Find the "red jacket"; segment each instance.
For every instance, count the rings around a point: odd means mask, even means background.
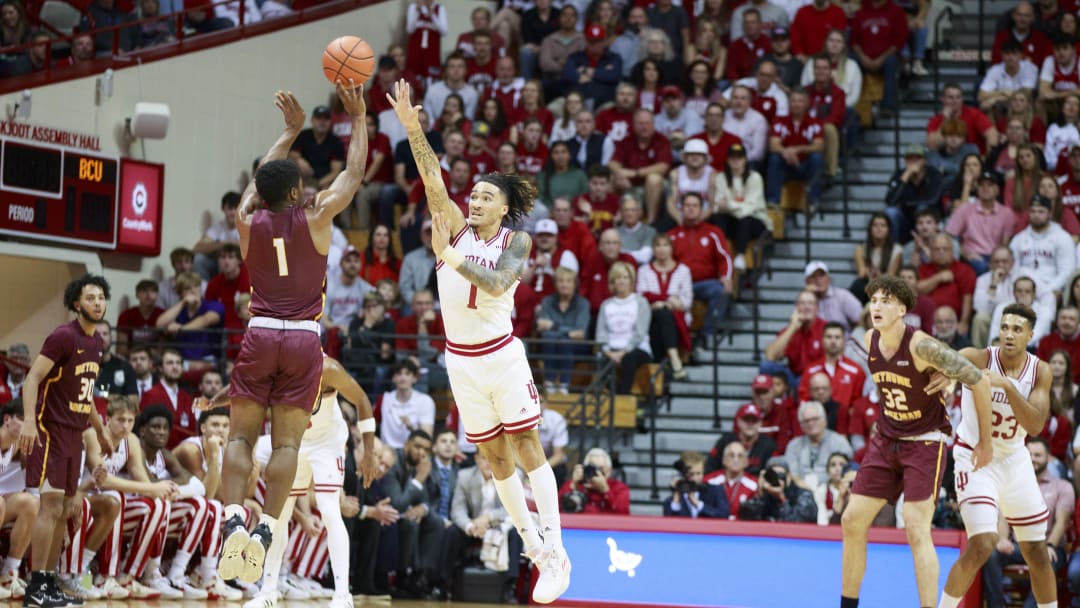
[[[724,490],[730,509],[730,519],[738,519],[738,513],[740,505],[750,498],[756,495],[758,484],[754,476],[744,473],[734,480],[727,480],[725,473],[722,469],[704,476],[703,481],[711,485],[721,486]]]
[[[1048,418],[1043,430],[1038,435],[1050,444],[1050,454],[1064,462],[1067,458],[1067,453],[1072,436],[1072,428],[1067,418],[1063,415],[1051,414]]]
[[[690,226],[678,226],[667,233],[672,240],[673,256],[677,261],[687,265],[695,282],[712,279],[730,278],[732,273],[732,260],[729,245],[723,232],[718,227],[705,222]]]
[[[598,514],[603,513],[629,515],[630,511],[630,491],[626,484],[616,479],[608,478],[608,492],[604,494],[586,489],[583,483],[573,483],[572,479],[568,479],[561,488],[559,494],[561,499],[575,489],[584,492],[587,498],[583,513],[588,514]]]
[[[566,228],[560,228],[557,240],[559,248],[572,251],[580,264],[584,265],[586,261],[590,259],[597,249],[597,241],[587,225],[579,221],[573,220]]]
[[[1037,352],[1037,356],[1044,361],[1048,361],[1055,350],[1066,350],[1070,355],[1071,360],[1076,361],[1080,361],[1080,335],[1069,338],[1063,337],[1058,331],[1054,331],[1042,338],[1039,342]],[[1073,382],[1080,383],[1080,365],[1074,365],[1072,374]]]
[[[873,6],[872,1],[864,2],[861,9],[857,11],[852,21],[850,44],[852,48],[859,46],[864,54],[873,59],[880,57],[890,48],[898,52],[906,46],[909,33],[906,13],[891,0],[887,0],[881,7]]]
[[[172,412],[173,418],[170,435],[166,447],[171,450],[188,437],[198,435],[198,421],[192,409],[193,397],[182,389],[178,389],[177,402],[174,406],[163,384],[159,382],[143,394],[140,401],[140,410],[144,410],[151,404],[161,404],[169,407]]]
[[[589,300],[591,310],[595,316],[604,300],[611,297],[608,281],[608,270],[615,261],[624,261],[636,269],[637,265],[633,257],[626,253],[620,253],[617,259],[609,263],[598,250],[582,266],[582,271],[580,275],[580,294]]]
[[[431,338],[430,343],[431,347],[439,351],[445,350],[445,341],[439,338],[445,338],[445,331],[441,315],[436,312],[435,319],[428,325],[428,334]],[[397,321],[395,329],[398,334],[411,335],[418,334],[418,317],[414,314],[402,318]],[[399,351],[411,351],[398,354],[403,356],[415,354],[418,347],[416,338],[396,338],[394,347]]]
[[[829,2],[823,10],[819,10],[812,4],[801,7],[796,13],[790,29],[791,51],[794,55],[806,56],[810,57],[819,53],[824,49],[824,44],[829,32],[835,29],[846,32],[847,26],[847,19],[843,9]]]
[[[1041,31],[1031,28],[1029,35],[1023,41],[1016,39],[1022,45],[1023,56],[1036,66],[1041,68],[1044,59],[1053,53],[1053,47],[1048,37]],[[991,62],[994,64],[1003,62],[1002,49],[1005,42],[1011,38],[1015,39],[1011,28],[996,32],[993,43]]]
[[[830,375],[823,359],[817,361],[809,366],[802,375],[798,391],[799,402],[810,400],[809,387],[810,378],[817,373],[825,373],[830,376],[832,388],[832,399],[842,406],[850,407],[861,394],[867,377],[861,366],[845,356],[841,355],[834,368],[834,373]]]

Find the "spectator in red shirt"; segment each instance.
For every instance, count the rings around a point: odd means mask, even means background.
[[[727,157],[732,146],[738,144],[742,146],[743,142],[740,137],[724,129],[725,110],[721,104],[713,102],[707,106],[704,116],[705,129],[703,133],[692,136],[690,140],[697,139],[704,140],[708,147],[710,166],[717,171],[724,171],[727,167]]]
[[[1080,310],[1075,306],[1061,306],[1057,312],[1055,327],[1054,331],[1041,339],[1036,353],[1041,360],[1049,361],[1055,350],[1065,350],[1070,356],[1071,361],[1080,361]],[[1072,379],[1074,383],[1080,383],[1080,365],[1072,365]]]
[[[420,368],[427,367],[434,363],[445,350],[445,333],[442,316],[434,309],[434,297],[431,289],[420,289],[414,293],[410,315],[400,318],[396,323],[395,332],[403,336],[414,336],[396,338],[395,347],[399,355],[409,359]]]
[[[482,109],[487,100],[492,99],[496,100],[505,116],[511,116],[518,105],[526,79],[518,76],[513,59],[509,57],[500,57],[496,60],[495,73],[495,80],[486,91],[485,96],[481,98]],[[475,117],[479,120],[492,120],[482,115]]]
[[[941,150],[945,143],[945,138],[941,131],[941,127],[946,119],[958,118],[964,122],[967,128],[967,142],[978,145],[981,153],[984,153],[998,144],[999,134],[993,122],[978,109],[964,104],[962,87],[956,83],[947,83],[943,89],[941,99],[943,112],[931,118],[927,126],[926,146],[932,150]]]
[[[665,178],[673,161],[673,155],[670,143],[662,134],[656,132],[653,113],[646,109],[638,109],[633,116],[633,136],[624,139],[616,144],[615,151],[610,164],[616,188],[622,191],[630,191],[640,200],[644,200],[646,211],[646,224],[652,224],[658,218],[665,186]]]
[[[487,147],[488,138],[491,132],[491,126],[486,121],[478,121],[473,123],[463,157],[469,161],[476,175],[484,175],[493,171],[495,166],[495,158]]]
[[[813,81],[807,89],[808,99],[808,114],[813,118],[822,122],[824,138],[824,158],[825,174],[831,177],[836,175],[842,132],[844,145],[850,148],[855,144],[859,126],[858,114],[846,108],[846,93],[835,83],[832,72],[831,62],[826,55],[817,55],[812,60]]]
[[[363,231],[369,230],[372,218],[373,205],[384,204],[391,209],[395,203],[397,188],[394,183],[393,168],[393,155],[389,139],[385,134],[379,132],[379,124],[376,115],[368,112],[366,119],[368,138],[367,159],[361,189],[354,202],[356,221],[352,218],[353,210],[340,215],[345,228],[353,228]]]
[[[608,274],[613,264],[620,261],[629,265],[632,269],[636,269],[636,263],[633,257],[628,254],[621,252],[621,239],[616,229],[610,228],[601,233],[598,250],[583,262],[581,276],[581,295],[590,301],[590,312],[595,316],[604,300],[612,296],[608,278]]]
[[[1022,46],[1023,56],[1037,66],[1042,66],[1043,62],[1052,52],[1052,47],[1050,41],[1044,33],[1032,27],[1035,19],[1035,10],[1032,4],[1025,0],[1021,0],[1012,11],[1012,27],[997,31],[994,38],[992,49],[991,61],[995,64],[1003,61],[1003,48],[1006,41],[1012,39]]]
[[[1053,39],[1053,53],[1045,58],[1040,68],[1038,91],[1038,103],[1046,115],[1051,119],[1060,115],[1062,102],[1067,97],[1075,94],[1080,85],[1080,63],[1077,59],[1076,40],[1071,36],[1055,33]]]
[[[765,349],[765,357],[768,362],[779,362],[782,358],[787,357],[787,369],[796,377],[801,376],[811,364],[824,358],[823,336],[825,321],[817,317],[818,309],[817,297],[812,291],[804,290],[799,294],[789,323]],[[762,366],[771,368],[775,366]]]
[[[622,82],[616,87],[615,96],[615,105],[599,111],[595,117],[595,128],[599,133],[606,134],[608,139],[617,144],[629,135],[637,106],[638,94],[636,87],[628,82]]]
[[[575,294],[577,276],[582,268],[580,262],[573,252],[559,245],[557,238],[559,231],[557,223],[548,217],[537,221],[533,239],[534,245],[530,252],[530,257],[520,277],[520,284],[529,286],[536,293],[538,301],[556,291],[555,278],[556,270],[561,267],[573,271],[575,275]]]
[[[612,461],[607,452],[600,448],[593,448],[587,452],[582,464],[575,465],[571,478],[565,482],[559,493],[563,512],[581,512],[587,514],[613,514],[630,515],[630,491],[626,484],[611,477]],[[583,495],[584,501],[579,508],[567,509],[568,504],[574,504],[567,497],[575,492]],[[595,476],[585,479],[585,466],[590,466],[590,472],[595,471]]]
[[[835,30],[843,31],[847,29],[847,18],[842,8],[828,0],[813,0],[813,2],[798,9],[790,28],[791,45],[793,54],[805,63],[811,57],[824,51],[825,41],[830,31]]]
[[[613,226],[614,220],[619,211],[619,197],[613,192],[612,183],[612,170],[604,165],[591,166],[588,172],[588,191],[578,196],[574,201],[576,219],[588,225],[594,234],[598,235],[604,230]]]
[[[710,475],[706,475],[705,480],[706,484],[722,486],[727,499],[732,519],[738,519],[739,508],[743,502],[756,495],[758,485],[756,479],[747,472],[748,454],[747,449],[739,441],[734,441],[727,444],[721,452],[723,467]]]
[[[958,329],[960,334],[968,336],[972,314],[972,305],[976,275],[968,264],[955,259],[953,252],[953,240],[948,234],[936,234],[930,244],[931,262],[920,265],[919,272],[918,293],[928,295],[934,302],[936,307],[947,306],[953,309],[959,318]]]
[[[791,115],[777,118],[772,125],[770,137],[766,190],[766,201],[773,203],[779,203],[783,182],[791,180],[800,180],[806,182],[808,189],[808,203],[812,209],[819,203],[821,192],[821,176],[823,169],[824,133],[822,123],[808,114],[809,99],[806,90],[799,88],[792,90],[789,99]]]
[[[376,115],[392,108],[386,96],[392,91],[392,86],[400,77],[400,71],[396,62],[391,56],[383,55],[378,62],[375,77],[369,80],[365,88],[368,112]]]
[[[884,89],[881,107],[883,114],[890,115],[896,111],[898,106],[898,84],[900,53],[906,46],[909,34],[906,13],[891,0],[867,0],[856,13],[852,21],[851,47],[857,60],[865,73],[881,73],[884,81]]]
[[[220,270],[208,283],[205,295],[206,300],[220,301],[224,307],[224,329],[232,330],[227,339],[230,345],[227,351],[228,358],[233,359],[238,353],[245,325],[237,313],[236,306],[237,295],[251,292],[251,284],[247,269],[243,263],[241,251],[238,245],[230,243],[224,246],[219,255],[218,265]]]
[[[713,339],[720,321],[726,317],[732,285],[733,264],[729,246],[723,233],[718,227],[705,221],[704,201],[698,193],[688,193],[683,196],[682,207],[683,220],[681,225],[669,231],[675,259],[689,268],[692,274],[694,299],[704,301],[708,307],[701,331],[699,342],[705,350],[712,350],[715,346]],[[708,358],[709,354],[699,351],[695,355],[700,359]]]
[[[710,475],[706,476],[707,481],[713,472],[722,472],[724,452],[727,446],[732,443],[739,443],[748,453],[748,459],[744,466],[750,474],[757,475],[764,466],[766,461],[777,452],[776,440],[762,432],[763,408],[771,406],[772,396],[772,382],[768,375],[758,374],[752,384],[753,400],[739,407],[735,415],[733,431],[722,434],[709,453],[706,470]]]
[[[373,226],[369,234],[368,243],[361,257],[362,264],[359,276],[370,284],[375,284],[382,279],[390,279],[396,282],[399,275],[401,262],[395,255],[391,247],[391,237],[390,230],[387,226],[380,223]]]
[[[725,78],[730,81],[734,81],[751,76],[758,61],[771,52],[771,40],[762,33],[761,13],[756,9],[751,7],[742,14],[743,36],[734,41],[729,45]]]
[[[156,342],[160,335],[156,327],[157,320],[164,309],[155,305],[158,294],[158,284],[150,279],[143,279],[136,284],[136,295],[137,305],[122,311],[118,316],[116,354],[126,359],[130,348],[135,345],[148,346]]]
[[[845,341],[845,331],[839,323],[827,323],[823,329],[822,343],[825,357],[812,363],[802,376],[798,390],[798,401],[803,402],[811,399],[810,380],[814,374],[823,373],[830,378],[832,389],[831,398],[844,409],[837,415],[838,426],[835,430],[847,436],[847,421],[850,415],[846,410],[854,405],[857,399],[861,397],[866,379],[866,374],[858,363],[844,355]]]
[[[578,261],[583,264],[592,257],[597,248],[597,242],[587,225],[574,219],[573,205],[569,199],[563,198],[557,198],[552,203],[551,214],[558,227],[558,243],[560,248],[569,250],[574,253]]]
[[[493,34],[485,29],[473,32],[474,55],[466,59],[466,81],[475,88],[478,95],[482,97],[495,80],[496,76],[496,56],[493,51]]]
[[[539,119],[532,117],[525,120],[521,140],[516,147],[517,167],[518,173],[535,181],[536,176],[542,169],[548,158],[548,148],[543,142],[543,127]]]

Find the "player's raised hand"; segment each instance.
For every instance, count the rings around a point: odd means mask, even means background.
[[[388,101],[395,111],[400,121],[407,129],[416,126],[421,126],[419,120],[419,112],[422,108],[421,104],[413,106],[411,98],[411,87],[405,79],[401,79],[393,85],[393,94],[387,93],[386,96]]]
[[[23,423],[18,442],[19,452],[28,457],[39,444],[37,425],[32,423]]]
[[[281,110],[284,118],[287,130],[299,133],[303,129],[306,122],[306,115],[304,110],[295,96],[291,91],[278,91],[275,95],[275,106]]]
[[[350,78],[346,84],[339,80],[336,84],[336,91],[338,96],[341,101],[346,112],[353,118],[364,117],[366,113],[366,104],[364,100],[364,92],[363,85],[358,85]]]
[[[450,245],[450,232],[451,230],[449,220],[442,212],[435,214],[432,219],[432,234],[431,243],[433,251],[437,257],[441,257],[442,252]]]

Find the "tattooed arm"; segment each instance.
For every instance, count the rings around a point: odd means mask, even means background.
[[[410,88],[404,79],[394,84],[393,95],[387,93],[387,98],[402,124],[406,129],[410,146],[425,188],[427,202],[431,216],[441,213],[448,219],[452,234],[457,234],[465,225],[465,218],[456,204],[451,201],[442,177],[440,162],[430,145],[420,121],[419,114],[421,106],[412,106]]]
[[[526,232],[516,231],[512,233],[510,242],[497,261],[495,269],[487,268],[467,259],[451,245],[447,245],[438,256],[479,289],[494,297],[500,296],[513,286],[521,275],[532,245],[532,239]],[[443,230],[447,230],[445,216],[435,216],[436,230],[441,221],[444,225]]]
[[[915,359],[916,368],[922,371],[933,368],[939,371],[947,377],[961,382],[970,388],[975,406],[979,431],[979,439],[976,452],[976,469],[988,463],[992,457],[991,444],[992,420],[991,389],[990,382],[975,365],[964,356],[938,340],[920,331],[916,333],[911,342],[911,349]]]

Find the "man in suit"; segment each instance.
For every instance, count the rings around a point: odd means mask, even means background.
[[[441,566],[439,562],[443,533],[446,526],[445,520],[436,513],[439,504],[432,501],[432,497],[438,498],[441,472],[436,470],[431,456],[432,438],[425,430],[417,429],[410,433],[403,448],[397,449],[397,461],[387,474],[384,490],[392,505],[401,515],[398,524],[398,578],[397,591],[405,596],[419,596],[443,599],[444,590],[431,582],[438,582]]]
[[[577,136],[566,141],[570,152],[572,161],[583,170],[587,170],[591,167],[597,165],[607,165],[614,153],[614,141],[607,138],[605,134],[597,131],[596,126],[595,116],[590,110],[582,110],[574,117]]]
[[[364,489],[362,477],[358,474],[360,462],[364,455],[362,443],[351,437],[346,452],[344,490],[346,494],[342,512],[346,517],[346,524],[351,541],[352,587],[355,593],[375,599],[389,599],[386,573],[389,564],[393,564],[397,549],[397,524],[400,514],[390,503],[384,489],[385,475],[395,464],[395,451],[376,438],[374,452],[379,458],[378,476],[369,488]],[[380,571],[376,571],[376,563],[383,565]]]
[[[499,528],[509,517],[494,490],[494,480],[490,464],[481,452],[476,454],[476,466],[461,470],[453,496],[451,511],[452,524],[446,531],[443,562],[447,568],[446,579],[451,582],[461,566],[469,547],[481,545],[488,529]],[[518,603],[514,598],[518,568],[518,559],[523,551],[523,542],[512,524],[506,532],[507,554],[510,561],[503,587],[504,603]],[[491,496],[490,502],[484,499]]]

